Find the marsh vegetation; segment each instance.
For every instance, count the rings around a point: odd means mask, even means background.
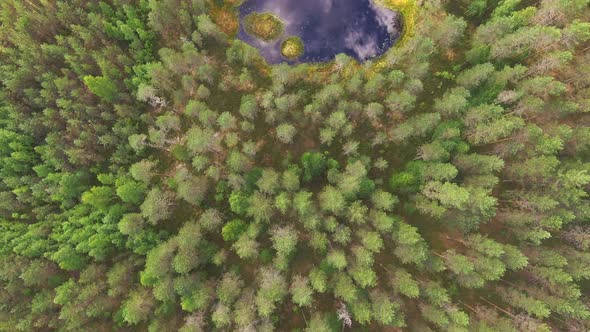
[[[275,40],[282,36],[284,32],[284,23],[275,15],[271,13],[253,13],[246,15],[243,19],[244,30],[249,34],[255,37],[267,42]]]
[[[282,41],[281,46],[281,55],[290,60],[296,60],[304,54],[305,50],[303,41],[299,37],[295,36],[291,36]]]

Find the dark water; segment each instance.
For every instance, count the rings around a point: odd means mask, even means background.
[[[305,52],[298,62],[323,62],[332,60],[336,54],[344,53],[362,61],[382,54],[395,43],[401,32],[401,16],[396,12],[376,4],[371,0],[246,0],[240,7],[240,29],[238,38],[259,49],[261,54],[270,63],[278,63],[286,60],[281,56],[280,47],[282,39],[293,35],[298,36],[303,40],[305,47]],[[271,12],[280,18],[285,24],[285,33],[278,41],[266,42],[249,35],[244,31],[242,21],[244,16],[253,12]]]

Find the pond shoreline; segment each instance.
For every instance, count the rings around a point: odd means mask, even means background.
[[[283,62],[293,63],[324,63],[331,62],[337,54],[344,53],[362,62],[382,56],[405,36],[405,16],[402,10],[398,10],[393,0],[344,1],[335,2],[330,0],[315,1],[305,0],[295,2],[288,0],[246,0],[238,7],[240,24],[237,38],[258,49],[269,64],[275,64]],[[284,34],[275,40],[269,41],[262,40],[253,36],[246,31],[244,24],[244,19],[253,13],[268,13],[277,16],[285,25]],[[288,59],[282,55],[281,46],[285,39],[292,36],[300,37],[305,47],[305,52],[298,60]]]

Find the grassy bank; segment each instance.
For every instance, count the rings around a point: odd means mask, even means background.
[[[403,19],[403,28],[402,33],[399,40],[396,45],[399,46],[403,45],[407,39],[414,35],[415,31],[417,14],[419,9],[416,0],[377,0],[379,4],[388,8],[398,11],[402,15]]]

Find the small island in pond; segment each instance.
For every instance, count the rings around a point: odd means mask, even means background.
[[[304,45],[302,39],[296,36],[290,36],[282,42],[281,47],[281,55],[289,60],[295,60],[302,56],[304,52]]]
[[[265,41],[271,41],[275,40],[281,36],[284,32],[284,23],[275,15],[271,13],[251,13],[244,18],[244,28],[247,33],[257,38],[261,39]]]

